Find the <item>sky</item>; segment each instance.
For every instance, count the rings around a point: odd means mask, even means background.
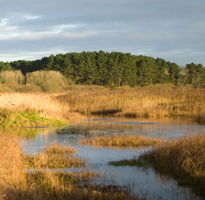
[[[0,61],[8,62],[18,60],[33,60],[40,59],[45,56],[74,52],[91,51],[119,52],[130,53],[134,55],[141,55],[150,56],[155,58],[159,57],[182,66],[193,62],[197,64],[201,63],[205,67],[205,0],[111,0],[14,0],[0,0]]]

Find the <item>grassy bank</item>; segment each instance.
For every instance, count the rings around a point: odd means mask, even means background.
[[[190,135],[186,135],[185,137],[179,138],[166,142],[161,145],[153,147],[155,148],[149,152],[142,155],[140,159],[143,159],[148,162],[152,164],[155,169],[161,173],[169,174],[170,175],[178,180],[180,184],[189,186],[197,193],[201,195],[205,196],[205,132],[200,134]]]
[[[105,175],[91,171],[71,172],[53,172],[48,169],[38,167],[38,170],[28,173],[27,170],[29,166],[27,161],[25,161],[23,154],[21,150],[18,138],[15,136],[10,136],[1,132],[0,135],[0,155],[1,159],[0,166],[0,199],[14,200],[27,199],[45,199],[62,200],[66,199],[75,200],[88,200],[86,199],[95,200],[121,200],[125,199],[130,200],[137,200],[138,198],[133,196],[129,186],[118,186],[108,182],[103,178]],[[76,151],[71,147],[63,146],[55,143],[42,151],[50,156],[54,154],[56,155],[72,154]],[[101,184],[95,182],[95,178],[102,178]]]
[[[80,144],[85,145],[91,145],[97,147],[103,146],[106,147],[127,148],[131,147],[134,148],[138,148],[152,146],[163,142],[164,140],[165,139],[156,138],[158,139],[153,139],[148,137],[144,137],[139,135],[119,135],[115,134],[114,136],[108,136],[93,134],[94,135],[90,137],[92,138],[86,138],[84,137],[80,142]]]
[[[31,109],[27,109],[18,111],[16,110],[11,109],[7,109],[3,108],[5,109],[0,109],[0,128],[5,130],[6,129],[10,129],[24,127],[30,127],[55,126],[63,126],[68,124],[67,122],[59,120],[54,119],[50,119],[45,117],[38,116],[41,114],[36,111],[37,110]]]
[[[57,96],[63,93],[53,93],[35,92],[25,93],[17,92],[19,93],[13,92],[15,93],[0,93],[0,109],[9,109],[15,111],[35,110],[41,118],[42,117],[43,117],[51,119],[56,119],[65,121],[69,121],[75,119],[79,119],[86,118],[79,113],[71,112],[69,104],[65,104],[56,100],[56,96]]]

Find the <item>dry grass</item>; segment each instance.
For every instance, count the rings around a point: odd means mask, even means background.
[[[197,116],[205,113],[205,89],[199,88],[171,88],[173,87],[163,88],[145,87],[143,88],[124,89],[108,90],[93,90],[73,91],[69,91],[62,95],[55,96],[59,101],[69,105],[71,111],[83,113],[94,114],[115,114],[119,116],[140,117],[161,117],[171,115]]]
[[[27,166],[22,159],[22,154],[17,137],[12,137],[9,135],[2,133],[0,135],[0,199],[13,200],[24,200],[28,199],[33,200],[40,199],[67,200],[65,199],[76,200],[97,200],[121,200],[125,199],[130,200],[135,200],[140,199],[133,196],[130,190],[129,186],[117,186],[112,184],[110,185],[106,180],[104,174],[96,173],[92,171],[73,172],[52,172],[48,169],[44,170],[40,167],[38,171],[29,172],[31,173],[26,172]],[[99,183],[93,182],[95,178],[102,178],[103,182]],[[67,153],[67,149],[64,145],[65,149],[66,154]],[[59,148],[62,149],[63,147]]]
[[[69,105],[62,102],[57,101],[56,102],[55,97],[62,93],[46,93],[40,92],[42,93],[0,93],[0,108],[7,108],[11,109],[16,110],[34,109],[40,113],[40,116],[49,118],[53,118],[66,121],[74,119],[80,119],[85,118],[85,117],[78,113],[72,112]]]
[[[135,148],[139,148],[144,147],[151,146],[164,142],[164,139],[157,138],[155,139],[138,135],[119,135],[115,134],[114,136],[100,136],[94,133],[92,137],[87,139],[87,138],[84,137],[80,142],[80,144],[85,145],[92,145],[96,147],[99,146],[114,147],[121,148],[130,147]]]
[[[49,155],[50,154],[72,154],[76,153],[77,149],[76,149],[71,146],[66,146],[62,144],[60,144],[55,141],[51,143],[49,147],[43,149],[43,153],[44,152]]]
[[[0,183],[4,182],[7,183],[19,183],[23,181],[23,178],[22,171],[24,168],[23,163],[21,159],[20,152],[21,154],[21,147],[20,149],[18,138],[14,136],[7,135],[1,132],[0,133]]]
[[[75,157],[73,155],[77,150],[71,146],[66,146],[62,144],[58,144],[57,142],[52,142],[49,147],[42,149],[40,153],[32,155],[22,155],[24,161],[29,168],[33,168],[37,169],[42,168],[60,168],[79,167],[83,167],[87,164],[87,160],[85,158]]]
[[[135,117],[162,117],[170,115],[197,116],[205,116],[205,89],[201,88],[192,88],[152,87],[134,88],[124,89],[124,88],[113,90],[95,88],[91,89],[84,87],[84,89],[71,90],[60,93],[45,93],[41,92],[31,93],[0,93],[0,107],[7,107],[18,110],[27,108],[34,109],[40,112],[43,117],[57,118],[63,120],[81,119],[86,117],[81,114],[115,114],[116,116]]]
[[[9,190],[16,190],[14,189],[17,185],[21,185],[23,188],[25,185],[25,173],[24,169],[26,168],[23,163],[21,157],[21,149],[19,143],[19,141],[17,137],[8,135],[4,133],[0,132],[0,197],[4,196]]]
[[[171,175],[178,179],[181,184],[189,185],[198,193],[205,196],[205,132],[200,134],[190,135],[186,135],[185,137],[179,138],[173,139],[175,140],[168,141],[159,146],[155,146],[153,150],[141,156],[141,158],[153,164],[153,165],[158,171],[170,174]]]

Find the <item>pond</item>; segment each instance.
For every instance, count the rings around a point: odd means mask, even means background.
[[[160,137],[166,138],[168,139],[183,136],[186,134],[199,133],[205,130],[205,125],[200,125],[191,119],[177,118],[153,119],[145,119],[113,118],[96,117],[95,119],[81,120],[83,121],[61,128],[43,130],[45,129],[39,129],[39,133],[33,138],[24,138],[24,152],[30,154],[37,153],[44,147],[49,146],[51,142],[56,141],[56,142],[71,145],[77,149],[78,149],[77,156],[87,158],[87,160],[91,169],[97,172],[104,172],[107,179],[119,185],[123,185],[128,184],[136,196],[141,197],[145,197],[149,200],[158,199],[169,200],[190,200],[192,199],[201,200],[205,198],[196,196],[191,192],[189,188],[178,186],[176,181],[168,177],[158,174],[153,168],[149,167],[144,168],[140,167],[120,166],[117,167],[107,164],[111,161],[118,161],[124,159],[130,159],[135,158],[149,149],[126,149],[104,148],[98,148],[90,146],[81,146],[78,141],[84,137],[89,137],[91,133],[110,135],[117,134],[128,134],[135,135],[139,134],[144,136],[148,136],[153,138]],[[70,168],[68,169],[60,169],[65,171],[68,170],[72,171],[77,170],[85,170],[87,169]]]

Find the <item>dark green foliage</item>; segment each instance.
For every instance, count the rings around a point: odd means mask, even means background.
[[[76,84],[93,85],[91,84],[109,87],[118,87],[123,85],[136,86],[146,86],[146,85],[170,83],[177,85],[178,84],[185,84],[189,83],[197,85],[205,83],[205,70],[201,64],[197,65],[192,63],[187,65],[186,69],[189,73],[181,75],[180,72],[180,68],[177,64],[166,61],[160,58],[154,59],[154,58],[140,55],[138,56],[129,54],[131,53],[112,52],[110,53],[102,51],[96,52],[84,52],[78,53],[74,52],[65,54],[51,55],[48,57],[44,57],[40,60],[30,61],[21,60],[8,63],[0,62],[0,71],[9,70],[21,70],[24,75],[29,72],[32,72],[42,70],[50,71],[51,70],[60,71],[67,79]]]
[[[188,83],[191,84],[192,84],[197,87],[198,86],[201,84],[205,84],[205,68],[202,68],[204,67],[200,64],[197,65],[193,63],[189,64],[186,65],[188,72]]]
[[[5,62],[0,62],[0,71],[13,71],[14,69],[8,62],[4,63]]]

